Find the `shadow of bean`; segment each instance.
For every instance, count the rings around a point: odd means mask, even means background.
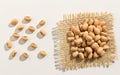
[[[23,40],[21,38],[19,41],[19,44],[23,45],[24,44],[27,42]]]
[[[38,29],[42,27],[41,25],[37,24],[36,27]]]
[[[15,27],[17,25],[13,25],[10,23],[7,25],[10,27]]]
[[[9,39],[12,41],[17,41],[15,40],[19,39],[12,36],[11,35]]]
[[[37,57],[39,59],[43,59],[44,57],[40,55],[39,54],[38,52]]]
[[[37,48],[34,48],[30,46],[29,45],[27,49],[30,51],[32,51],[36,49]]]
[[[30,22],[28,22],[23,19],[22,22],[24,24],[28,24]]]
[[[27,29],[25,32],[27,34],[32,34],[34,32],[31,32],[31,31]]]
[[[19,58],[20,61],[24,61],[28,58],[26,58],[21,55]]]
[[[8,48],[6,43],[5,42],[4,47],[5,51],[7,51],[11,48]]]
[[[41,35],[39,31],[36,35],[38,37],[36,38],[42,39],[44,36]]]

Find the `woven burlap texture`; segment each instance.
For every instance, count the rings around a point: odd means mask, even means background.
[[[53,36],[54,42],[54,46],[55,50],[54,48],[55,64],[57,65],[55,65],[57,69],[64,71],[68,70],[72,70],[81,68],[94,67],[92,66],[97,67],[101,67],[99,66],[107,67],[113,63],[117,56],[116,55],[116,48],[114,36],[113,27],[113,15],[112,17],[111,13],[103,12],[105,13],[97,13],[89,12],[91,13],[86,12],[88,13],[83,13],[73,14],[65,15],[63,16],[63,20],[62,20],[57,23],[57,27],[53,29]],[[107,32],[109,35],[111,39],[110,40],[107,44],[111,47],[110,48],[103,57],[102,57],[98,59],[86,60],[87,59],[82,60],[76,59],[71,59],[70,51],[69,46],[70,48],[69,44],[66,39],[67,38],[66,35],[69,30],[70,26],[73,25],[80,25],[83,21],[84,19],[88,19],[90,18],[95,19],[93,18],[100,20],[100,21],[104,20],[106,22],[107,30],[108,30]]]

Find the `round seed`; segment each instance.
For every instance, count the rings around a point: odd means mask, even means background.
[[[44,57],[48,54],[44,51],[40,51],[39,53],[39,57],[40,56]]]
[[[11,23],[13,25],[17,25],[18,24],[18,20],[16,18],[12,20]]]
[[[29,31],[34,32],[35,31],[35,27],[31,26],[29,26],[28,29]]]
[[[24,19],[25,21],[29,22],[33,19],[29,16],[25,16]]]
[[[43,26],[44,24],[45,26],[46,21],[45,20],[41,20],[39,23],[39,25]]]
[[[41,29],[40,32],[42,36],[45,36],[46,35],[46,31],[43,29]]]

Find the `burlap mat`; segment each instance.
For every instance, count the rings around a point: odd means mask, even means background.
[[[56,24],[59,25],[55,28],[53,28],[53,32],[54,46],[54,52],[56,68],[63,71],[70,70],[72,70],[80,68],[94,67],[101,67],[99,66],[107,67],[113,63],[116,58],[116,47],[114,38],[113,25],[113,16],[109,13],[106,12],[102,13],[90,13],[86,12],[88,13],[81,13],[75,14],[65,15],[63,16],[63,20],[60,21]],[[67,43],[66,36],[68,30],[69,32],[70,25],[80,25],[82,21],[86,18],[93,18],[93,19],[95,18],[99,20],[103,20],[107,23],[106,24],[108,31],[108,33],[111,38],[111,39],[108,43],[109,47],[110,45],[110,50],[108,50],[104,56],[98,59],[87,60],[85,59],[81,61],[78,59],[79,60],[73,59],[71,59],[69,51],[70,51],[69,48],[69,43]]]

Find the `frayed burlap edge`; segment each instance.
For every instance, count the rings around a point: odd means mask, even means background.
[[[59,21],[57,25],[59,25],[55,28],[53,28],[53,32],[51,33],[53,33],[54,45],[54,50],[55,64],[56,68],[63,71],[72,70],[78,69],[81,68],[94,67],[92,66],[97,67],[101,67],[99,66],[107,67],[113,63],[117,56],[116,55],[116,48],[114,36],[113,27],[113,15],[112,17],[111,13],[103,12],[105,13],[92,13],[86,12],[88,13],[83,13],[75,14],[65,15],[63,16],[63,20]],[[67,43],[66,36],[67,31],[69,31],[70,25],[80,25],[83,21],[86,18],[94,18],[92,19],[97,18],[99,20],[103,20],[107,23],[106,24],[108,31],[108,33],[111,38],[109,42],[108,43],[109,47],[110,45],[110,50],[108,50],[104,56],[98,59],[91,60],[87,60],[77,61],[76,59],[72,59],[71,61],[69,50],[69,44]]]

